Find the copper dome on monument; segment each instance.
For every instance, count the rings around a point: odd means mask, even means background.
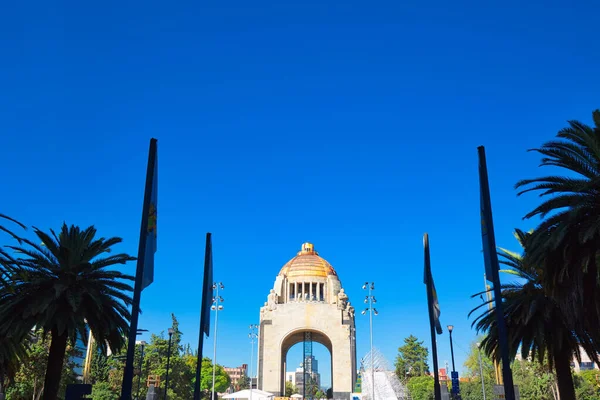
[[[278,275],[289,277],[287,278],[314,277],[327,278],[328,275],[338,276],[331,264],[321,257],[318,254],[314,249],[314,245],[311,243],[304,243],[301,250],[297,254],[297,255],[285,264]]]

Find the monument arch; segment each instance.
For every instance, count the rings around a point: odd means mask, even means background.
[[[319,256],[311,243],[304,243],[297,255],[284,265],[277,276],[274,284],[260,313],[258,384],[259,388],[268,392],[283,395],[285,391],[286,355],[290,348],[297,343],[303,342],[305,350],[313,342],[321,343],[329,350],[331,358],[331,378],[334,399],[349,399],[356,380],[356,355],[354,310],[335,270],[328,262]]]

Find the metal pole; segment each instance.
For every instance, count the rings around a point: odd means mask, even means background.
[[[141,399],[140,398],[140,383],[142,372],[143,365],[144,349],[145,342],[143,341],[142,340],[141,347],[141,354],[139,368],[138,382],[137,395],[137,400]]]
[[[373,311],[372,298],[372,294],[373,282],[369,287],[369,298],[370,320],[370,342],[371,362],[372,388],[372,400],[375,400],[375,392],[374,367],[373,340]]]
[[[172,336],[173,333],[171,328],[169,331],[169,339],[168,350],[167,363],[166,374],[165,387],[164,400],[167,400],[167,396],[169,380],[170,357],[171,352]]]
[[[259,361],[260,353],[260,325],[256,325],[257,331],[256,339],[257,343],[257,356],[256,361],[257,365],[255,370],[257,383],[257,390],[259,390],[259,365],[260,359]]]
[[[219,300],[219,290],[220,282],[214,285],[216,290],[215,303],[214,308],[215,306],[215,319],[214,338],[213,361],[213,370],[212,383],[211,400],[214,400],[215,387],[216,371],[216,363],[217,341],[217,332],[218,322]]]
[[[485,386],[483,372],[482,361],[481,356],[480,345],[481,344],[477,343],[478,353],[479,362],[480,372],[481,379],[482,389],[483,400],[486,400]]]
[[[450,342],[451,352],[451,356],[453,370],[451,371],[455,372],[455,363],[453,349],[452,331],[451,329],[449,332]]]

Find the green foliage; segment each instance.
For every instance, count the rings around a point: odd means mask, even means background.
[[[298,393],[298,389],[297,388],[292,382],[286,381],[285,384],[285,397],[290,397],[294,394]]]
[[[434,400],[434,379],[432,376],[424,375],[422,376],[411,377],[407,382],[407,388],[411,396],[412,400]]]
[[[553,391],[556,391],[556,377],[551,371],[537,360],[527,361],[521,361],[517,360],[512,363],[512,368],[514,384],[519,387],[520,396],[522,400],[554,400]]]
[[[41,397],[44,387],[44,380],[49,352],[49,348],[51,340],[50,334],[44,334],[42,330],[38,330],[32,338],[27,354],[15,376],[13,382],[7,387],[6,394],[7,400],[27,400],[32,399],[36,400]],[[69,344],[66,352],[59,384],[59,397],[63,398],[67,384],[76,383],[75,375],[72,369],[77,366],[71,360],[72,357],[81,355],[79,351]]]
[[[481,384],[481,372],[479,362],[479,350],[476,342],[471,343],[469,352],[464,363],[465,371],[464,377],[468,378],[469,382],[460,382],[461,393],[463,400],[483,400]],[[481,362],[486,392],[486,398],[490,399],[493,398],[493,386],[495,383],[495,377],[494,364],[492,359],[482,351],[481,354]]]
[[[325,393],[320,389],[315,393],[314,398],[319,399],[327,398],[326,397],[326,393]]]
[[[247,389],[249,389],[250,385],[250,381],[249,377],[245,374],[244,373],[239,379],[235,388],[236,391]],[[286,383],[286,394],[287,392],[287,387],[288,389],[287,381]]]
[[[428,353],[428,349],[423,345],[424,341],[420,341],[415,336],[411,335],[404,339],[405,344],[398,348],[398,354],[395,361],[396,374],[400,380],[405,380],[407,376],[411,377],[422,376],[428,373],[429,367],[427,363]]]
[[[108,382],[104,381],[105,382],[99,382],[93,385],[92,396],[92,400],[118,400],[119,396],[115,392]]]
[[[587,371],[582,371],[574,376],[575,387],[577,400],[600,400],[600,387],[598,382],[597,377],[600,371],[596,370],[589,370]]]

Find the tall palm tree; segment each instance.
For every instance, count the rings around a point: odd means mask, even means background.
[[[569,320],[557,300],[548,294],[544,277],[545,271],[532,262],[528,254],[532,242],[533,234],[516,229],[515,236],[523,247],[523,255],[503,249],[499,250],[500,262],[508,268],[502,271],[517,276],[519,281],[502,285],[503,311],[507,327],[510,356],[513,360],[519,349],[523,358],[537,358],[543,365],[546,361],[549,367],[555,369],[561,400],[575,400],[575,393],[571,371],[571,362],[574,354],[580,360],[579,345],[592,352],[594,348],[587,339],[579,337],[569,324]],[[485,352],[500,360],[499,340],[494,307],[483,312],[473,323],[478,331],[486,331],[487,335],[480,344]],[[488,304],[487,303],[474,309],[471,313]]]
[[[12,256],[2,247],[0,247],[0,287],[7,285],[9,280],[10,274],[14,267],[14,260]],[[0,231],[6,233],[15,239],[20,242],[20,237],[15,234],[12,230],[0,224]],[[19,226],[24,229],[26,229],[25,225],[10,217],[4,214],[0,214],[0,218],[11,222]]]
[[[532,237],[531,256],[537,265],[543,266],[545,287],[553,297],[560,300],[559,304],[572,326],[582,338],[588,337],[596,346],[600,348],[600,296],[598,260],[600,252],[600,109],[592,113],[594,126],[588,126],[578,121],[569,121],[569,126],[559,131],[555,140],[546,143],[540,148],[531,150],[542,154],[541,166],[559,167],[560,174],[524,180],[517,183],[516,187],[520,189],[519,195],[533,191],[538,192],[544,200],[541,204],[526,215],[526,219],[538,216],[543,220]]]
[[[136,259],[126,254],[103,256],[115,245],[121,242],[121,238],[96,238],[96,230],[93,226],[81,231],[80,227],[63,225],[58,235],[52,229],[49,235],[34,227],[34,232],[43,245],[21,238],[25,245],[10,247],[20,254],[17,263],[19,269],[11,279],[15,290],[0,289],[0,337],[21,335],[31,330],[35,326],[51,333],[51,342],[44,387],[43,400],[56,400],[68,341],[74,342],[79,335],[85,341],[87,328],[91,329],[95,340],[102,345],[106,343],[115,351],[123,346],[129,328],[130,313],[127,308],[131,303],[131,286],[124,281],[135,278],[106,268]]]
[[[21,338],[3,337],[0,341],[0,395],[4,390],[3,385],[5,378],[11,378],[17,371],[20,363],[26,354],[27,347],[26,345],[27,341],[26,338]],[[15,268],[15,261],[11,254],[2,247],[0,247],[0,288],[9,288],[11,276]],[[0,213],[0,219],[10,222],[26,230],[25,225],[6,215]],[[12,230],[0,224],[0,231],[4,232],[19,241],[20,239]]]

